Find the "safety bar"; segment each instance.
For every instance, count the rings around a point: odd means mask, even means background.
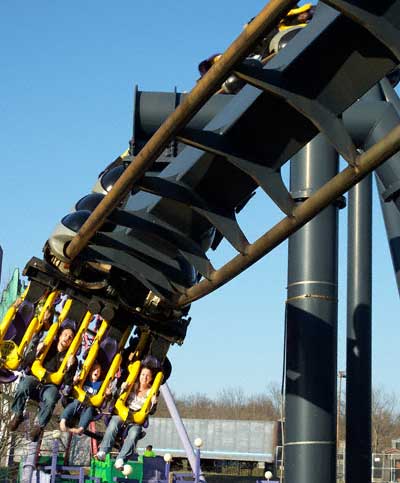
[[[77,382],[73,387],[73,396],[81,402],[86,402],[95,407],[100,407],[103,403],[106,395],[106,391],[109,385],[114,378],[120,366],[122,359],[122,351],[129,336],[131,329],[129,328],[124,332],[118,344],[117,354],[114,357],[106,374],[99,390],[96,394],[89,396],[85,391],[83,387],[91,369],[97,358],[101,342],[104,337],[106,332],[109,327],[109,323],[104,319],[96,335],[92,345],[86,357]]]
[[[85,401],[87,395],[83,388],[83,385],[97,357],[98,352],[100,347],[101,340],[102,340],[106,331],[110,327],[107,321],[103,319],[103,320],[96,334],[92,344],[86,357],[83,363],[83,365],[78,377],[78,381],[74,384],[73,389],[73,396],[81,402]]]
[[[17,370],[25,354],[26,349],[34,336],[42,329],[43,324],[44,316],[47,310],[53,306],[59,294],[59,291],[52,291],[48,296],[38,316],[35,315],[31,321],[20,343],[16,348],[14,352],[5,360],[4,365],[7,369],[12,370]]]
[[[61,384],[67,370],[68,361],[71,356],[75,356],[81,344],[82,340],[83,334],[88,328],[92,315],[90,312],[86,312],[82,322],[71,344],[68,349],[64,358],[58,370],[53,373],[47,371],[43,365],[47,354],[51,346],[55,339],[58,332],[70,309],[73,302],[72,299],[68,299],[57,322],[51,326],[45,339],[43,349],[32,365],[32,373],[41,381],[47,383],[52,383],[57,385]]]
[[[132,355],[128,361],[133,362],[137,360],[142,358],[144,350],[146,346],[150,336],[150,332],[148,331],[143,331],[140,336],[139,341]]]
[[[11,324],[14,319],[18,309],[18,307],[15,307],[14,302],[7,311],[0,325],[0,344],[4,339]],[[24,292],[21,296],[21,298],[23,301],[28,291],[27,287]]]
[[[126,403],[131,392],[134,387],[134,384],[140,374],[141,366],[141,361],[137,360],[128,366],[128,370],[129,374],[126,380],[127,388],[122,393],[116,402],[115,409],[119,416],[124,421],[126,421],[141,425],[145,422],[151,409],[151,400],[153,396],[157,394],[163,380],[163,375],[162,371],[157,372],[145,402],[139,411],[134,411],[130,410]]]

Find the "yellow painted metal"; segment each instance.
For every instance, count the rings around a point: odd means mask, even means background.
[[[13,320],[18,309],[18,308],[15,307],[14,303],[13,303],[6,313],[0,325],[0,343],[3,341],[10,326]],[[24,291],[20,298],[24,300],[29,288],[29,284],[26,289]]]
[[[25,354],[27,348],[34,335],[38,333],[42,329],[44,316],[47,309],[50,309],[54,304],[56,300],[59,293],[58,291],[52,291],[48,296],[38,316],[34,316],[27,329],[23,337],[14,354],[6,359],[4,362],[4,367],[11,370],[17,370]]]
[[[129,336],[131,331],[130,327],[124,333],[119,343],[118,348],[118,353],[115,355],[99,390],[97,393],[89,398],[89,402],[92,406],[96,407],[100,407],[103,403],[106,396],[106,391],[110,384],[114,378],[119,368],[122,361],[122,351]]]
[[[64,377],[69,356],[75,354],[79,347],[83,332],[81,329],[83,321],[80,328],[75,336],[59,369],[56,373],[50,373],[44,368],[43,364],[49,350],[53,342],[57,336],[60,328],[67,316],[73,302],[73,299],[68,299],[65,304],[61,313],[58,319],[50,328],[43,342],[44,345],[41,352],[32,365],[32,373],[41,381],[47,383],[61,384],[63,377]],[[84,320],[88,325],[91,315],[90,317],[88,312],[85,316]],[[78,341],[79,336],[80,337],[79,344]],[[88,322],[86,319],[89,318]]]
[[[106,331],[109,327],[108,321],[103,320],[98,330],[91,346],[82,366],[77,383],[73,386],[73,397],[77,399],[81,402],[85,401],[86,393],[83,388],[83,385],[90,372],[91,368],[96,360],[100,345]]]
[[[72,304],[72,300],[68,299],[65,304],[59,317],[57,321],[52,324],[43,342],[44,346],[40,354],[33,363],[31,369],[33,374],[41,381],[45,378],[47,371],[43,366],[43,362],[54,339],[60,326],[67,316]]]
[[[68,349],[66,354],[59,368],[56,372],[52,373],[47,373],[46,382],[51,383],[58,385],[62,383],[64,376],[68,369],[68,362],[71,357],[76,357],[76,354],[81,345],[84,332],[87,330],[89,325],[92,318],[92,314],[87,311],[72,342]]]
[[[131,358],[130,359],[132,362],[141,358],[143,354],[143,352],[145,348],[150,336],[150,332],[142,331],[140,338],[135,351],[133,353]]]
[[[99,390],[95,395],[89,396],[84,389],[84,384],[88,376],[92,367],[96,361],[101,342],[104,337],[109,325],[107,321],[103,320],[101,325],[96,335],[92,345],[86,357],[77,382],[73,388],[73,396],[81,402],[86,402],[95,407],[100,407],[104,402],[106,395],[106,391],[109,385],[114,378],[120,366],[122,359],[122,355],[121,353],[130,334],[131,330],[130,328],[126,329],[118,344],[118,351],[111,363],[104,378],[102,377],[103,381]]]
[[[127,386],[125,391],[122,392],[115,405],[115,409],[117,413],[123,421],[132,422],[141,425],[145,422],[151,409],[151,400],[153,396],[157,394],[163,379],[163,375],[162,370],[158,372],[155,377],[151,388],[145,402],[139,411],[134,411],[130,410],[126,403],[140,373],[141,367],[141,362],[138,360],[129,365],[128,370],[129,374],[125,382]]]
[[[18,347],[16,343],[11,340],[5,340],[0,343],[0,364],[2,365],[3,362],[8,361],[15,361],[17,358],[17,353]]]
[[[115,406],[115,410],[121,419],[124,421],[128,420],[130,410],[126,404],[127,399],[132,389],[140,371],[141,363],[139,360],[137,360],[128,366],[128,376],[125,382],[127,386],[125,391],[123,391],[116,402]]]
[[[310,2],[299,7],[291,9],[286,15],[288,17],[301,14],[302,13],[309,11],[313,6]]]

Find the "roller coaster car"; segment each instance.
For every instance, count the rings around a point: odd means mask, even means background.
[[[65,253],[68,244],[124,171],[134,157],[123,154],[119,162],[114,162],[101,173],[92,193],[84,197],[75,204],[74,211],[63,217],[50,237],[44,248],[44,258],[49,265],[57,270],[58,276],[53,272],[51,276],[62,278],[66,285],[122,307],[128,312],[140,314],[141,318],[156,323],[160,321],[170,323],[171,328],[175,323],[179,332],[185,325],[180,322],[189,309],[174,310],[169,302],[173,296],[182,293],[197,281],[197,273],[189,259],[203,257],[203,251],[211,246],[215,230],[206,225],[199,216],[194,226],[199,241],[194,242],[184,234],[171,227],[158,223],[142,209],[128,209],[131,194],[109,215],[108,219],[94,237],[88,247],[72,262]],[[134,197],[141,197],[143,193],[136,193]],[[24,272],[31,271],[29,266]]]

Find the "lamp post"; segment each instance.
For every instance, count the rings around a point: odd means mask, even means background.
[[[54,430],[52,434],[53,444],[52,454],[51,465],[51,483],[55,483],[56,479],[57,471],[57,460],[59,449],[59,441],[61,437],[61,432],[58,430]]]
[[[200,461],[201,457],[200,453],[200,449],[203,444],[203,442],[201,438],[196,438],[194,442],[194,444],[196,448],[196,456],[195,475],[195,483],[199,483],[200,479]]]
[[[273,475],[271,471],[266,471],[264,477],[265,475],[266,480],[269,482]]]
[[[165,467],[165,478],[166,482],[169,482],[170,480],[170,465],[172,460],[172,456],[170,453],[166,453],[164,456],[164,460],[166,464]]]

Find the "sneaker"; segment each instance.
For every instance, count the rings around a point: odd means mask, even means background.
[[[124,460],[121,458],[117,458],[114,465],[115,469],[120,470],[122,470],[124,466]]]
[[[60,430],[63,432],[67,432],[68,430],[66,423],[66,419],[61,419],[60,422]]]
[[[106,453],[104,451],[100,450],[99,450],[95,456],[96,459],[100,461],[105,461]]]
[[[9,424],[9,429],[11,432],[16,431],[23,420],[23,416],[18,414],[14,413],[11,418]]]
[[[37,442],[43,430],[43,429],[39,424],[38,426],[37,424],[33,426],[31,431],[30,434],[30,438],[32,442]]]

